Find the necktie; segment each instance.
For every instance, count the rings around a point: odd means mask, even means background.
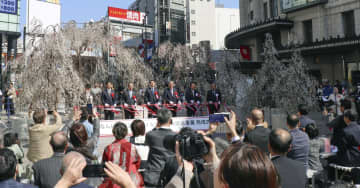
[[[132,91],[129,91],[129,95],[131,99],[132,97]]]
[[[171,94],[173,97],[173,89],[171,89]]]
[[[152,88],[152,92],[154,95],[154,88]]]

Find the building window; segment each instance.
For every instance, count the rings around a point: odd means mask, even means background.
[[[192,25],[196,25],[196,21],[194,20],[192,20],[191,23]]]
[[[254,12],[252,11],[250,11],[250,20],[252,21],[254,18]]]
[[[195,10],[191,10],[191,14],[195,14]]]
[[[270,9],[270,17],[277,17],[278,15],[278,13],[277,0],[271,0],[269,1]]]
[[[196,36],[196,32],[192,32],[192,36],[195,37]]]
[[[313,33],[312,24],[312,20],[306,20],[308,21],[304,21],[303,24],[304,39],[304,43],[311,43],[313,40]]]
[[[265,21],[268,17],[268,3],[266,3],[268,2],[264,3],[264,19]]]
[[[350,11],[342,13],[342,17],[343,25],[344,35],[348,37],[349,36],[355,36],[355,26],[354,11]]]

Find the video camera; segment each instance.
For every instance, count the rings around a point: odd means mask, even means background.
[[[199,159],[205,155],[209,153],[209,148],[208,144],[204,141],[204,136],[196,132],[192,129],[188,127],[184,127],[178,134],[174,136],[166,136],[163,143],[166,149],[175,152],[175,144],[178,140],[180,148],[179,146],[179,148],[181,156],[186,160],[191,161],[195,159]]]

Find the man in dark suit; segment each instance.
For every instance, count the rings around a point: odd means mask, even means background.
[[[193,82],[190,84],[190,88],[187,89],[185,93],[185,98],[188,104],[186,106],[187,111],[187,115],[188,117],[192,117],[195,116],[195,115],[198,110],[199,106],[201,102],[201,96],[197,89],[196,88],[196,84],[197,83]]]
[[[102,102],[102,103],[104,106],[105,121],[106,120],[114,120],[114,116],[113,107],[115,106],[116,102],[116,95],[113,86],[111,82],[107,82],[106,88],[102,93],[102,98],[101,96]]]
[[[156,87],[156,84],[154,80],[151,80],[149,84],[149,88],[146,89],[144,97],[144,101],[146,105],[149,110],[148,117],[151,118],[154,116],[156,116],[158,108],[159,108],[158,105],[160,102],[160,97],[159,92]]]
[[[292,139],[291,135],[286,130],[282,129],[275,129],[270,133],[269,140],[269,151],[271,155],[271,159],[279,175],[280,179],[281,187],[284,188],[304,188],[306,183],[306,170],[305,166],[301,162],[290,159],[286,157],[286,154],[290,148],[291,143]]]
[[[341,115],[339,116],[338,116],[333,120],[326,125],[328,128],[333,129],[333,134],[331,140],[331,144],[337,146],[338,148],[341,143],[341,141],[344,136],[344,128],[346,127],[346,123],[344,121],[344,117],[345,116]],[[345,99],[340,101],[340,110],[342,114],[346,111],[349,110],[351,110],[351,101],[347,99]]]
[[[336,163],[340,165],[352,167],[356,166],[360,166],[360,125],[354,120],[356,120],[356,116],[349,110],[350,111],[345,111],[344,115],[343,115],[346,126],[343,131],[344,131],[344,135],[339,142],[338,149],[338,151],[336,155]]]
[[[6,148],[2,148],[4,149],[0,149],[0,187],[3,188],[35,188],[35,186],[20,183],[15,181],[17,168],[17,160],[15,154],[10,150]]]
[[[298,107],[298,111],[297,115],[299,116],[300,126],[300,130],[305,131],[305,127],[309,124],[316,124],[314,120],[310,119],[307,115],[308,115],[308,110],[306,106],[307,105],[301,104]]]
[[[157,118],[158,124],[158,128],[155,129],[146,134],[145,144],[149,146],[150,148],[147,164],[146,170],[144,176],[144,182],[147,187],[158,187],[161,183],[159,180],[161,172],[163,171],[166,161],[175,156],[173,152],[166,149],[164,145],[164,141],[166,137],[170,136],[174,136],[177,134],[171,131],[170,126],[172,123],[172,113],[167,109],[163,108],[163,109],[158,110]]]
[[[180,99],[180,97],[178,92],[175,88],[174,89],[175,85],[173,81],[170,81],[167,88],[164,90],[163,99],[165,103],[167,108],[172,112],[173,117],[176,117],[177,111],[177,103],[181,102]]]
[[[51,136],[50,145],[51,145],[54,152],[53,156],[49,158],[41,160],[35,163],[32,168],[33,168],[34,174],[34,184],[38,186],[40,187],[38,188],[53,188],[60,179],[61,178],[60,171],[61,166],[65,151],[68,145],[68,143],[66,135],[62,132],[57,132],[52,135]]]
[[[259,147],[265,152],[268,153],[268,140],[270,132],[271,132],[270,129],[266,128],[264,122],[264,117],[263,112],[259,109],[253,109],[251,113],[251,117],[247,119],[248,124],[248,128],[252,129],[251,131],[246,134],[244,141],[250,143]]]
[[[221,102],[222,98],[221,99],[221,94],[220,90],[216,88],[216,84],[214,83],[211,84],[211,88],[207,93],[207,102],[208,104],[209,114],[213,114],[219,112],[221,106]]]
[[[137,98],[136,94],[134,90],[134,86],[133,83],[129,83],[128,85],[128,89],[123,93],[124,108],[125,114],[125,119],[134,119],[135,115],[136,109],[135,105],[137,104]]]
[[[287,157],[291,158],[291,159],[299,161],[303,163],[306,169],[308,165],[308,162],[310,142],[308,135],[304,132],[299,129],[300,124],[298,116],[294,114],[287,116],[287,126],[292,137],[291,150],[287,153]]]

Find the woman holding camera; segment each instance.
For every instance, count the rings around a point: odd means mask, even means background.
[[[126,140],[125,137],[127,136],[128,132],[127,126],[123,122],[119,122],[114,125],[112,131],[114,136],[116,140],[111,144],[106,147],[103,154],[103,163],[108,162],[108,161],[114,163],[119,166],[127,172],[130,176],[132,180],[138,188],[140,187],[144,187],[143,177],[141,175],[138,171],[141,163],[141,159],[136,150],[135,146]],[[105,179],[103,184],[98,187],[103,188],[121,188],[109,179]]]

